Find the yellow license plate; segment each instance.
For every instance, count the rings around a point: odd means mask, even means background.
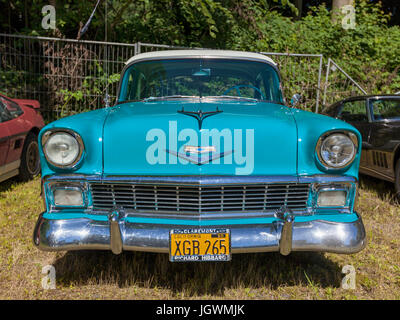
[[[192,229],[176,229],[170,230],[170,261],[173,262],[209,261],[231,261],[231,247],[230,230],[225,228],[194,228]]]

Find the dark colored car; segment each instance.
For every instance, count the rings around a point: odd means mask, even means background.
[[[360,165],[360,173],[362,173],[395,183],[396,193],[400,197],[400,95],[368,95],[348,98],[335,103],[326,109],[324,113],[331,116],[349,123],[358,129],[362,136],[362,151]]]
[[[5,96],[0,94],[0,182],[17,175],[21,181],[29,180],[40,172],[40,161],[37,138],[40,130],[44,125],[44,121],[39,112],[40,105],[38,101],[34,100],[11,99]]]

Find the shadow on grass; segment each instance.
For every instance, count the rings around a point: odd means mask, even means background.
[[[14,177],[7,180],[0,182],[0,194],[7,191],[11,190],[16,184],[22,183],[24,182],[17,181],[19,180],[15,177]]]
[[[32,179],[27,181],[23,181],[17,176],[12,177],[4,181],[0,182],[0,197],[2,192],[10,191],[19,185],[28,183],[29,182],[35,179],[40,178],[40,173],[39,176],[36,176]]]
[[[170,289],[175,293],[184,292],[186,296],[201,295],[223,295],[225,289],[246,288],[259,288],[264,287],[274,289],[280,286],[290,285],[297,285],[308,286],[312,280],[312,284],[321,287],[339,287],[342,278],[340,266],[326,258],[323,253],[306,253],[296,252],[284,257],[278,253],[234,254],[231,262],[179,263],[169,263],[168,254],[163,254],[136,252],[124,252],[118,256],[106,251],[71,251],[62,256],[53,263],[57,273],[57,284],[67,287],[71,284],[77,285],[96,284],[117,284],[121,289],[135,284],[141,287],[165,289]]]
[[[377,194],[377,195],[381,200],[388,201],[392,205],[399,205],[399,201],[396,196],[395,187],[393,183],[376,178],[369,176],[359,174],[359,184],[362,189],[369,190]]]

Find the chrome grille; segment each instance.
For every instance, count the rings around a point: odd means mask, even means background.
[[[133,210],[146,212],[150,211],[172,213],[195,213],[199,214],[229,212],[252,212],[278,209],[285,205],[294,210],[306,210],[310,184],[277,184],[206,185],[199,186],[179,185],[126,184],[120,183],[90,183],[94,210],[109,210],[117,206]]]

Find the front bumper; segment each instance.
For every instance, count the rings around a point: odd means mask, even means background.
[[[114,212],[109,215],[107,220],[96,220],[89,218],[56,219],[46,218],[44,214],[40,215],[34,230],[33,240],[35,245],[41,250],[50,251],[77,250],[110,250],[117,254],[124,250],[131,251],[141,251],[169,253],[169,233],[172,228],[193,228],[193,224],[189,226],[172,224],[142,223],[140,219],[136,222]],[[350,254],[362,250],[366,244],[366,234],[361,218],[355,213],[356,218],[352,221],[335,222],[323,219],[304,219],[283,214],[281,218],[271,218],[264,223],[257,222],[253,224],[223,224],[223,228],[230,228],[232,253],[269,252],[276,251],[286,255],[293,251],[314,251]],[[221,220],[216,227],[221,227],[224,220]],[[212,225],[200,226],[206,228],[212,228]]]

